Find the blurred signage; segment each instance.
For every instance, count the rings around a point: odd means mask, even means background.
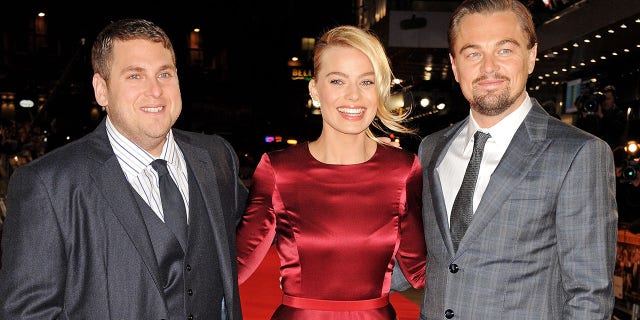
[[[299,68],[293,68],[291,72],[291,79],[294,80],[305,80],[309,81],[313,76],[313,74],[312,70]]]

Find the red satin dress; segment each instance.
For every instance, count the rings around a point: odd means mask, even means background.
[[[422,172],[417,156],[405,150],[380,145],[371,159],[361,164],[345,165],[333,165],[322,163],[312,157],[306,142],[289,148],[264,154],[254,173],[250,197],[244,217],[237,230],[238,248],[239,280],[241,284],[257,269],[273,242],[279,255],[283,302],[275,311],[271,319],[286,320],[347,320],[351,319],[386,320],[396,319],[395,311],[389,301],[391,274],[396,260],[404,274],[415,289],[425,285],[426,250],[421,213]]]

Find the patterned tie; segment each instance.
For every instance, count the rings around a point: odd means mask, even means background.
[[[477,131],[474,133],[474,145],[472,154],[465,172],[463,180],[452,207],[450,222],[450,229],[454,247],[457,252],[459,243],[463,237],[472,219],[473,211],[473,196],[481,161],[482,160],[484,145],[491,135]]]
[[[187,220],[186,211],[183,199],[177,186],[169,174],[166,161],[162,159],[156,159],[151,164],[158,174],[159,178],[159,186],[162,205],[164,216],[164,220],[167,225],[175,235],[183,248],[186,252],[187,232]]]

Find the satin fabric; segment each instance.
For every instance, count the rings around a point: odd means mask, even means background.
[[[417,156],[405,150],[379,145],[373,157],[364,163],[349,165],[330,165],[319,162],[310,154],[307,142],[287,149],[264,153],[254,173],[250,197],[245,214],[237,230],[239,279],[242,284],[257,268],[274,242],[280,259],[281,282],[283,291],[288,296],[311,299],[353,302],[354,310],[313,310],[281,305],[273,314],[272,319],[330,320],[335,319],[395,319],[395,312],[390,304],[380,308],[357,311],[358,301],[379,298],[389,293],[393,266],[395,260],[413,287],[420,288],[425,284],[426,251],[421,216],[422,171]]]

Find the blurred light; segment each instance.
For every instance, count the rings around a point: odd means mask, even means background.
[[[295,145],[299,142],[295,139],[287,139],[286,143],[290,145]]]
[[[265,136],[265,142],[268,143],[273,143],[275,139],[273,136]]]
[[[32,100],[27,99],[23,99],[19,101],[19,105],[24,108],[32,108],[34,105],[34,101]]]
[[[639,147],[640,147],[636,141],[632,140],[628,141],[624,149],[625,151],[626,152],[632,155],[636,154],[638,151]]]
[[[420,105],[423,107],[427,107],[429,105],[430,101],[428,98],[422,98],[420,101]]]
[[[442,102],[438,104],[437,103],[436,107],[438,110],[442,110],[445,109],[446,105],[444,102]]]
[[[390,100],[390,105],[387,106],[387,109],[391,110],[391,111],[404,107],[404,97],[402,93],[396,93],[391,95]]]

